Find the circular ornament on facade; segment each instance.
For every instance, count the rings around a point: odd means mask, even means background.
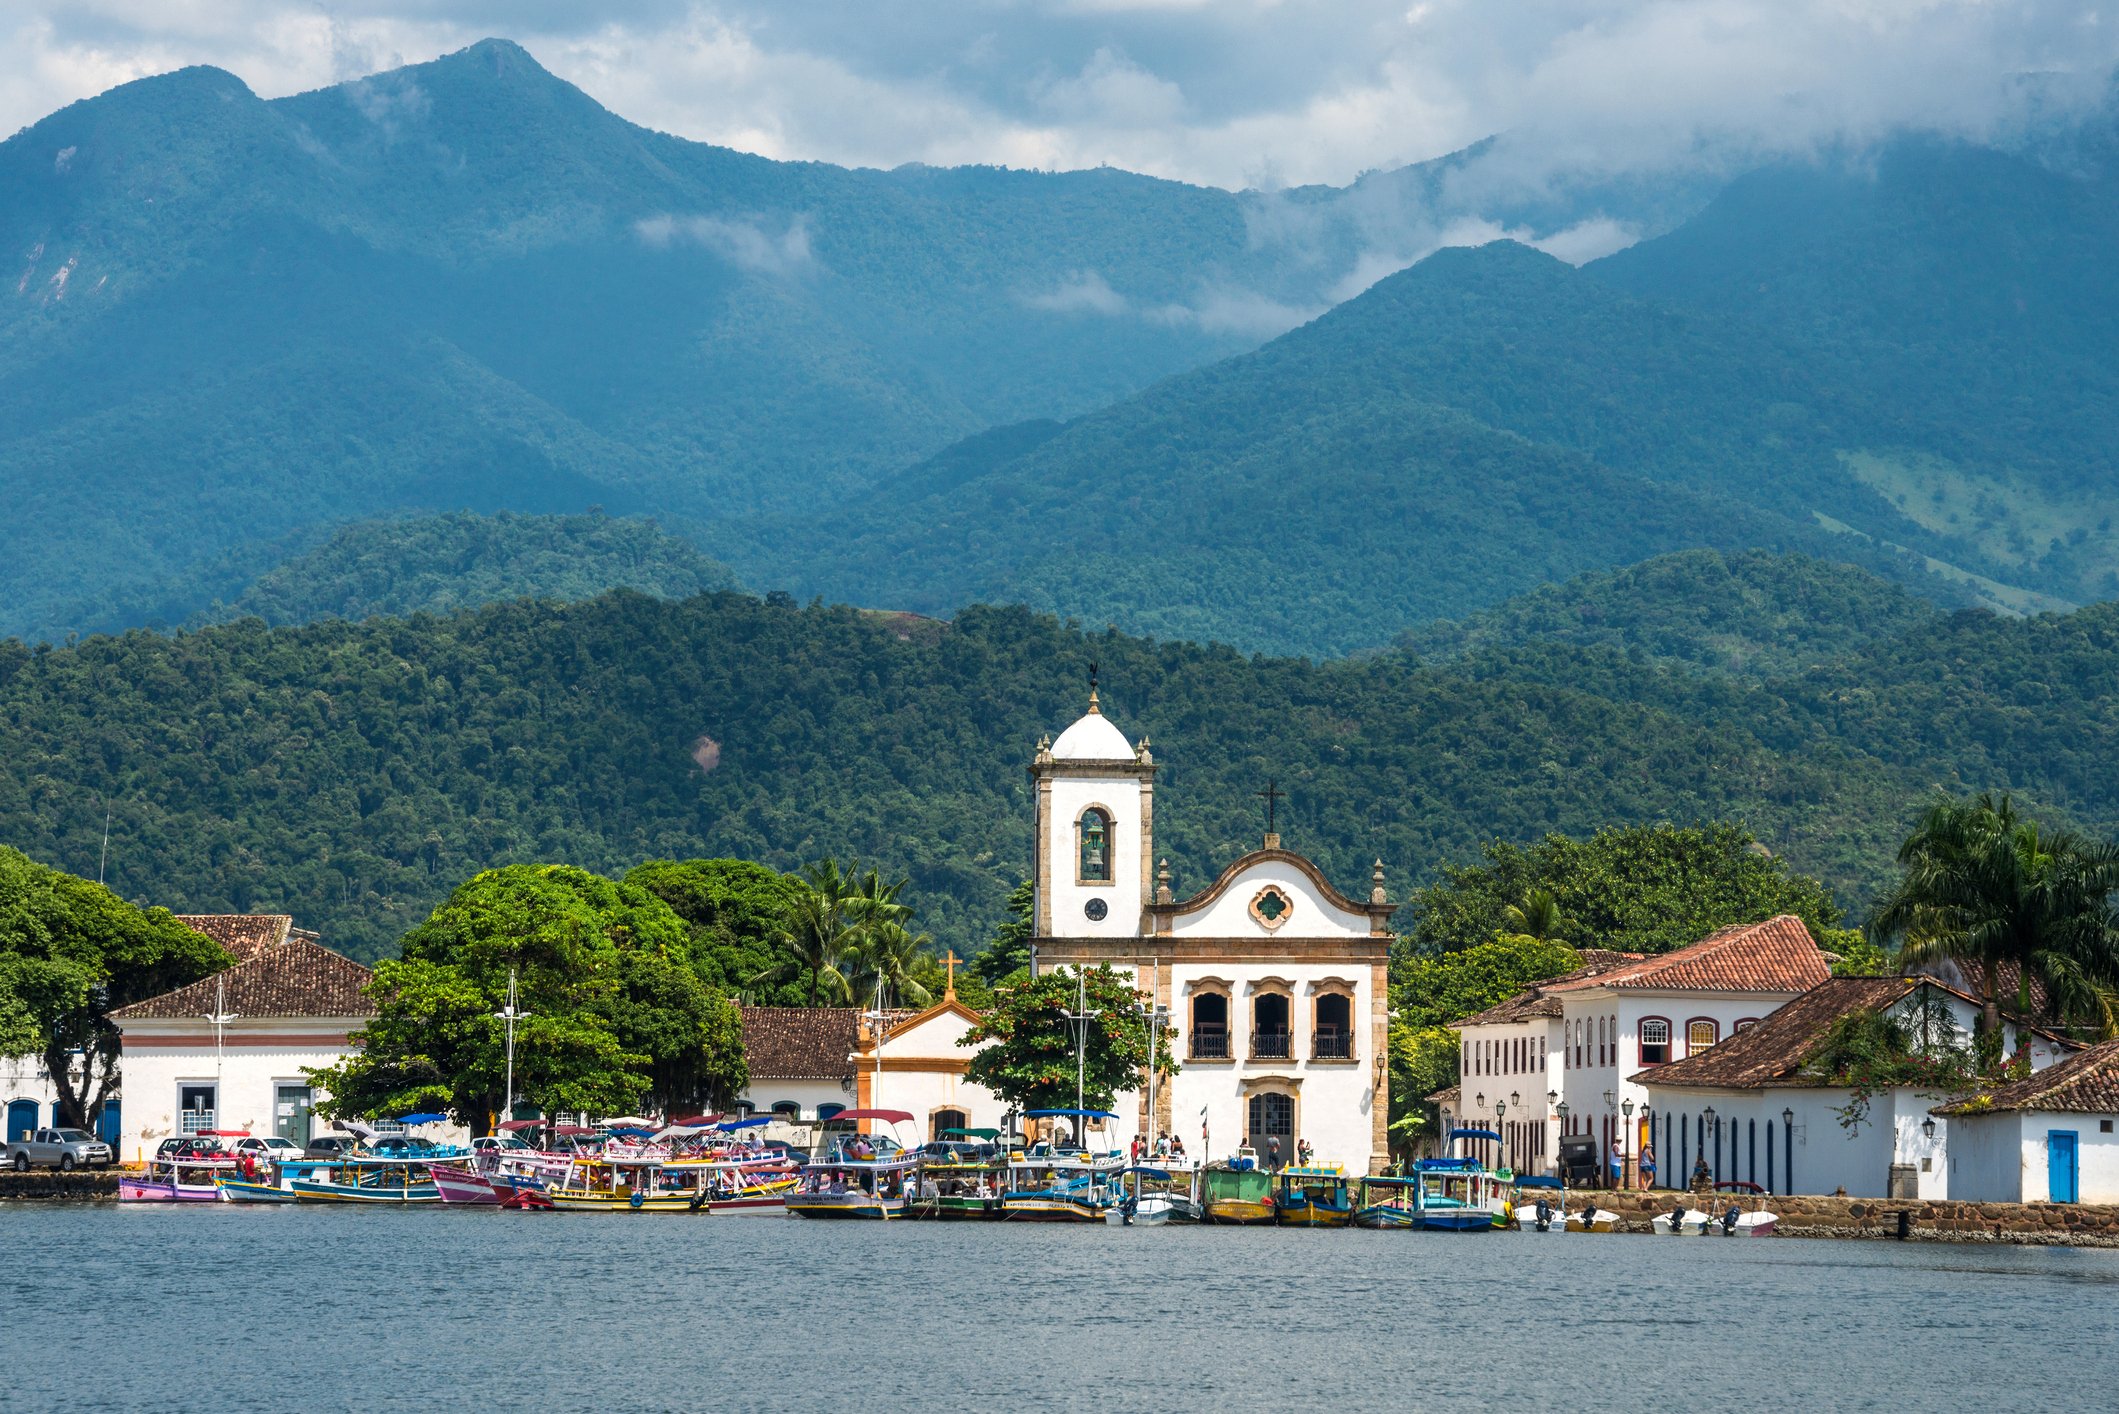
[[[1276,885],[1267,885],[1252,899],[1248,912],[1260,925],[1269,930],[1275,930],[1283,924],[1292,912],[1294,905],[1288,894]]]
[[[1099,922],[1105,919],[1108,913],[1108,905],[1104,899],[1092,897],[1085,904],[1084,911],[1087,918],[1093,922]]]

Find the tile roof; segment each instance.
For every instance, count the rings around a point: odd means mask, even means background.
[[[374,976],[367,968],[302,936],[294,936],[198,982],[112,1012],[115,1021],[204,1018],[219,1002],[245,1021],[279,1018],[367,1018],[376,1014],[375,1004],[360,993]]]
[[[1461,1085],[1456,1085],[1436,1092],[1426,1097],[1427,1102],[1439,1105],[1454,1105],[1461,1099]]]
[[[1816,1086],[1826,1082],[1800,1071],[1840,1017],[1856,1013],[1873,1013],[1895,1004],[1922,985],[1922,978],[1830,978],[1770,1013],[1754,1025],[1693,1056],[1636,1072],[1630,1079],[1639,1084],[1745,1089],[1779,1086]]]
[[[860,1010],[848,1007],[832,1008],[766,1007],[744,1005],[739,1007],[750,1074],[754,1080],[843,1080],[854,1073],[850,1057],[855,1047]]]
[[[1514,1023],[1544,1017],[1553,1019],[1562,1015],[1561,1001],[1553,994],[1584,984],[1613,969],[1641,960],[1643,955],[1600,949],[1585,949],[1578,952],[1585,965],[1575,970],[1536,984],[1522,992],[1484,1011],[1449,1024],[1456,1028]]]
[[[2119,1114],[2119,1039],[2091,1047],[2024,1078],[1987,1089],[1969,1099],[1937,1108],[1934,1113],[1950,1116],[1970,1116],[1988,1112],[2036,1110],[2083,1113]]]
[[[1829,979],[1830,968],[1806,925],[1797,917],[1782,915],[1760,922],[1723,928],[1692,945],[1611,971],[1582,984],[1625,990],[1803,993]]]
[[[191,915],[177,914],[176,919],[187,928],[210,937],[241,962],[285,942],[293,931],[291,916],[282,914],[252,915]]]

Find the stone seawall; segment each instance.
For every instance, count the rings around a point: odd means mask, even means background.
[[[1780,1216],[1776,1232],[1789,1237],[1901,1238],[1902,1215],[1906,1215],[1905,1236],[1912,1240],[2119,1247],[2119,1206],[1979,1203],[1938,1200],[1851,1198],[1803,1195],[1770,1195],[1763,1206]],[[1652,1218],[1669,1212],[1682,1195],[1660,1189],[1653,1192],[1572,1192],[1567,1196],[1570,1210],[1587,1200],[1620,1215],[1622,1231],[1652,1233]],[[1711,1203],[1682,1194],[1689,1205],[1720,1212],[1733,1200],[1717,1194]],[[1747,1196],[1738,1201],[1748,1209],[1754,1201]]]
[[[0,1201],[15,1200],[78,1201],[115,1200],[118,1190],[118,1174],[116,1170],[62,1172],[41,1169],[19,1172],[9,1169],[0,1169]]]

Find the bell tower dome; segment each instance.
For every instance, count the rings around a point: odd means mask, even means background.
[[[1137,937],[1143,934],[1152,886],[1152,784],[1155,766],[1145,738],[1136,747],[1105,714],[1093,682],[1086,712],[1054,740],[1040,742],[1030,768],[1036,803],[1035,931],[1040,937]]]

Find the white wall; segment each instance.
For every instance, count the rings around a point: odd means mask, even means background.
[[[1887,1197],[1892,1163],[1913,1165],[1920,1198],[1949,1197],[1949,1154],[1953,1139],[1950,1125],[1938,1116],[1933,1138],[1921,1127],[1935,1098],[1904,1089],[1873,1095],[1858,1131],[1842,1125],[1839,1111],[1851,1103],[1851,1090],[1772,1086],[1752,1091],[1646,1086],[1657,1117],[1654,1133],[1661,1185],[1688,1183],[1695,1158],[1701,1151],[1699,1127],[1704,1110],[1714,1108],[1723,1133],[1718,1179],[1767,1183],[1768,1129],[1771,1133],[1772,1191],[1830,1195],[1843,1187],[1850,1197]],[[1682,1153],[1665,1152],[1664,1115],[1685,1118],[1690,1135]],[[1716,1162],[1711,1128],[1704,1148],[1711,1169]],[[1792,1136],[1783,1112],[1793,1113]],[[1752,1140],[1756,1125],[1756,1158]]]
[[[1054,936],[1131,937],[1140,934],[1143,905],[1142,782],[1136,777],[1066,778],[1066,763],[1058,764],[1050,786],[1051,831],[1046,858],[1051,887],[1047,901]],[[1109,882],[1083,884],[1076,881],[1079,862],[1078,818],[1091,805],[1102,807],[1111,817],[1110,852],[1112,859]],[[1085,910],[1090,898],[1101,898],[1107,906],[1105,918],[1091,920]]]
[[[911,1128],[921,1143],[936,1137],[932,1121],[935,1111],[946,1108],[962,1111],[968,1128],[1000,1128],[1008,1106],[999,1096],[953,1071],[976,1052],[956,1044],[971,1028],[971,1020],[953,1011],[939,1011],[913,1027],[901,1027],[887,1036],[883,1048],[884,1069],[880,1077],[870,1073],[871,1107],[905,1110],[916,1116]]]
[[[1553,1095],[1561,1093],[1564,1079],[1557,1047],[1561,1024],[1555,1018],[1535,1018],[1525,1021],[1460,1028],[1460,1065],[1463,1092],[1458,1108],[1464,1126],[1491,1129],[1495,1123],[1497,1102],[1507,1105],[1500,1122],[1508,1132],[1502,1149],[1520,1173],[1551,1173],[1555,1166],[1561,1125]],[[1493,1161],[1492,1145],[1465,1151]],[[1543,1126],[1542,1141],[1522,1126]],[[1521,1066],[1516,1059],[1519,1041],[1525,1052]],[[1582,1101],[1569,1099],[1571,1112]]]
[[[1371,930],[1367,914],[1346,911],[1332,904],[1305,874],[1278,861],[1264,861],[1236,873],[1219,896],[1198,912],[1176,916],[1172,923],[1171,935],[1221,938],[1316,937],[1369,937]],[[1279,926],[1268,929],[1249,914],[1252,900],[1269,884],[1280,889],[1293,906]]]
[[[749,1104],[755,1113],[768,1113],[774,1105],[791,1101],[799,1105],[801,1119],[812,1120],[818,1118],[818,1106],[830,1104],[849,1109],[855,1105],[855,1091],[836,1080],[820,1079],[798,1080],[754,1080],[738,1095],[738,1099]]]
[[[42,1127],[53,1123],[57,1091],[45,1071],[41,1059],[34,1057],[0,1057],[0,1125],[4,1125],[9,1104],[15,1101],[26,1100],[35,1103],[38,1111],[36,1125]],[[11,1130],[0,1136],[0,1143],[12,1141],[20,1136]]]
[[[2031,1111],[2001,1111],[1988,1114],[1958,1117],[1954,1123],[1960,1135],[1949,1197],[1969,1201],[2012,1202],[2049,1202],[2048,1137],[2054,1131],[2072,1132],[2077,1136],[2078,1202],[2093,1204],[2119,1203],[2119,1133],[2103,1133],[2101,1125],[2115,1116],[2067,1112]]]

